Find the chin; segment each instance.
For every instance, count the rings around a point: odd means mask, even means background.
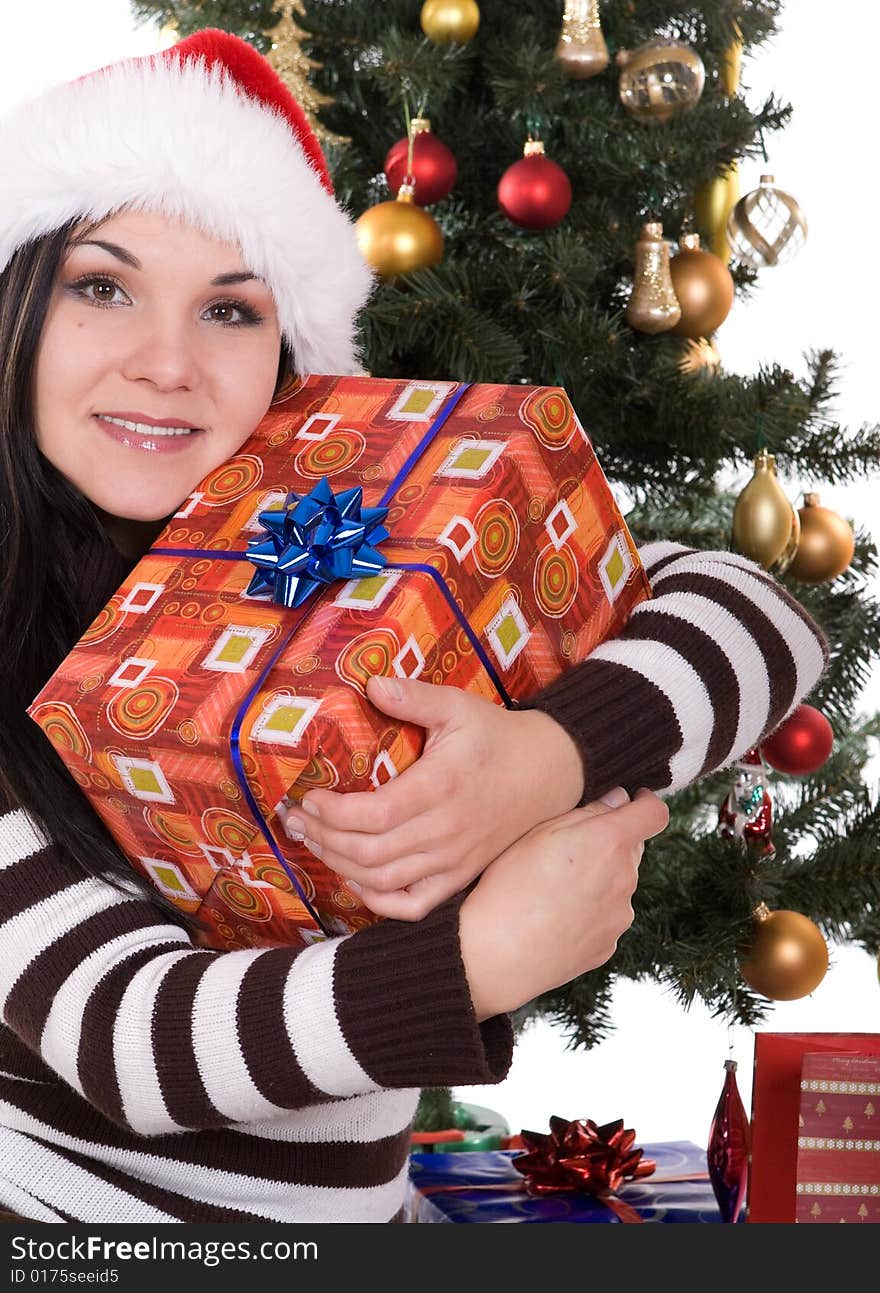
[[[188,477],[183,481],[153,482],[146,480],[120,482],[124,487],[118,487],[102,492],[104,496],[100,505],[108,512],[129,520],[146,522],[160,519],[177,511],[195,485],[191,485]]]
[[[167,520],[181,507],[181,499],[140,500],[129,505],[117,497],[107,500],[92,500],[98,512],[123,524],[143,525],[158,524]]]

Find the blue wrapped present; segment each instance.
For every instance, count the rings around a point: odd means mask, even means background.
[[[411,1154],[406,1218],[413,1222],[507,1223],[524,1222],[549,1223],[618,1223],[622,1219],[613,1208],[613,1199],[606,1202],[587,1192],[574,1191],[537,1195],[528,1194],[523,1176],[514,1168],[512,1160],[523,1151],[505,1151]],[[721,1216],[707,1172],[706,1151],[690,1141],[679,1141],[644,1145],[644,1155],[656,1162],[656,1170],[650,1177],[622,1184],[615,1197],[634,1209],[640,1221],[672,1223],[721,1223]]]

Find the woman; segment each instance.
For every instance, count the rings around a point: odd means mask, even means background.
[[[466,891],[372,928],[308,948],[218,953],[195,947],[180,917],[143,889],[24,709],[187,492],[244,441],[292,370],[352,371],[354,316],[369,286],[347,219],[335,203],[319,149],[299,109],[261,58],[236,38],[206,31],[153,59],[127,62],[45,95],[7,120],[0,135],[0,172],[10,180],[0,200],[0,428],[4,547],[0,647],[5,679],[0,752],[0,1208],[42,1221],[391,1221],[402,1205],[412,1115],[421,1086],[494,1082],[505,1076],[513,1047],[506,1012],[608,960],[629,923],[643,842],[666,826],[667,810],[655,794],[615,786],[672,785],[727,762],[781,720],[823,669],[822,637],[796,604],[748,563],[714,553],[706,560],[653,552],[657,614],[533,701],[531,711],[476,710],[446,688],[420,693],[461,707],[445,728],[488,742],[487,760],[504,768],[507,745],[531,749],[535,772],[510,824],[467,837]],[[648,705],[651,740],[635,751],[614,731]],[[482,813],[491,822],[505,816],[510,785],[488,782]],[[665,692],[640,670],[660,656]],[[371,818],[364,832],[400,846]],[[436,739],[421,765],[446,754]],[[392,875],[389,893],[413,881]],[[600,722],[582,723],[585,704]]]

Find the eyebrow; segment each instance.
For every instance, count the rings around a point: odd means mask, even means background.
[[[75,246],[93,245],[105,250],[123,263],[136,270],[141,270],[142,266],[138,259],[131,253],[122,247],[114,243],[96,239],[86,239],[71,244],[71,251]],[[238,284],[254,280],[264,281],[259,277],[248,270],[219,274],[211,280],[211,284],[221,286]]]

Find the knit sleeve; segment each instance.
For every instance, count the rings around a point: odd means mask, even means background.
[[[637,606],[619,636],[600,645],[587,659],[522,704],[545,711],[566,729],[582,752],[586,803],[617,784],[632,792],[642,787],[669,794],[732,762],[774,730],[811,691],[827,666],[828,647],[820,628],[780,584],[751,561],[730,552],[700,552],[666,541],[642,546],[640,556],[652,586],[652,599]]]
[[[46,840],[19,809],[0,815],[0,1018],[27,1048],[112,1122],[146,1136],[282,1118],[293,1109],[385,1089],[498,1082],[512,1059],[512,1033],[506,1016],[478,1024],[471,1004],[458,938],[459,897],[418,923],[386,921],[346,938],[329,940],[310,947],[218,952],[196,948],[183,928],[171,922],[130,882],[121,889],[79,871],[59,846]]]

